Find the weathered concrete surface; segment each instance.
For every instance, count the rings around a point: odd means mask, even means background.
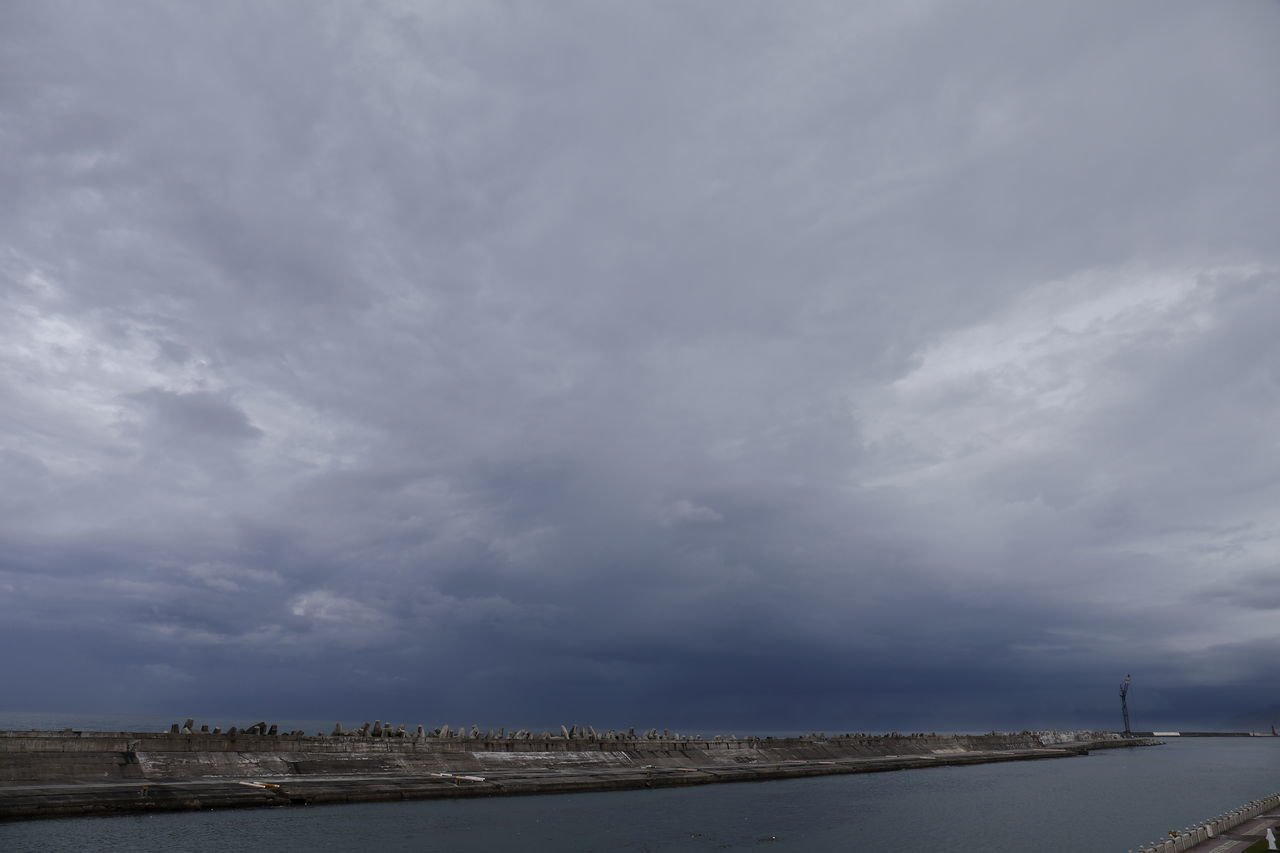
[[[1171,837],[1148,843],[1137,849],[1139,853],[1241,853],[1264,839],[1268,827],[1280,837],[1280,792],[1258,800],[1252,801],[1238,808],[1180,831]]]
[[[62,732],[0,732],[0,820],[141,811],[253,807],[341,802],[598,791],[773,779],[1070,756],[1101,748],[1152,744],[1150,739],[1123,739],[1111,733],[1033,733],[960,736],[864,736],[729,740],[655,739],[497,739],[471,740],[414,737],[387,739],[291,736]]]

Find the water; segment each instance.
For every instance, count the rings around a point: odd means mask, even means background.
[[[0,824],[0,849],[9,853],[80,851],[87,853],[254,850],[330,853],[371,850],[406,853],[518,850],[536,853],[603,851],[885,851],[929,850],[950,853],[1035,850],[1050,853],[1119,853],[1280,789],[1280,738],[1177,739],[1163,747],[1101,751],[1077,758],[633,792],[145,815]]]

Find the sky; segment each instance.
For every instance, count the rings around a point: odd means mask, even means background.
[[[1280,51],[1280,4],[1272,0],[1027,3],[1022,0],[529,2],[9,0],[0,5],[0,464],[0,710],[125,711],[496,725],[908,731],[1120,727],[1119,682],[1131,672],[1130,710],[1136,730],[1280,721]]]

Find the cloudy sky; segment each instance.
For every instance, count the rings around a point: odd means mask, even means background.
[[[46,709],[553,725],[940,730],[1119,724],[1118,682],[1132,671],[1135,728],[1215,724],[1280,702],[1280,51],[1280,4],[1271,0],[692,2],[185,2],[10,0],[0,5],[0,631],[3,710]]]

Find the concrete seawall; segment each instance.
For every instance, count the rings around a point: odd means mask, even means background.
[[[758,780],[1073,756],[1093,749],[1153,744],[1151,739],[1128,739],[1102,732],[779,738],[716,739],[607,737],[562,738],[325,737],[252,735],[67,732],[0,732],[0,820],[127,812],[615,790]]]
[[[1261,799],[1252,801],[1226,813],[1183,829],[1173,837],[1151,842],[1137,849],[1137,853],[1183,853],[1187,851],[1210,853],[1239,853],[1253,844],[1262,840],[1267,826],[1274,826],[1276,817],[1275,811],[1280,808],[1280,792]]]

